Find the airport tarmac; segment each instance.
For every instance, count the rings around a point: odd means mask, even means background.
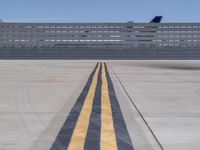
[[[87,149],[96,149],[103,148],[106,144],[112,149],[158,150],[200,150],[200,61],[138,61],[100,61],[94,60],[90,61],[80,60],[0,60],[0,150],[28,150],[69,149],[78,146]],[[73,121],[75,116],[76,118],[73,125],[70,116]],[[74,133],[81,133],[82,136],[78,136]],[[105,62],[106,64],[102,63],[96,64],[99,62]],[[62,137],[68,139],[63,141]],[[101,139],[102,135],[106,138]]]

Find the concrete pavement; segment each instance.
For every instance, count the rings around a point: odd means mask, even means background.
[[[200,61],[119,61],[111,61],[110,64],[121,82],[128,93],[131,99],[135,104],[147,122],[164,149],[169,150],[196,150],[200,149],[200,98]]]
[[[107,61],[108,70],[114,86],[115,91],[134,149],[139,150],[155,150],[159,149],[176,150],[198,150],[200,147],[199,143],[200,135],[200,100],[199,94],[200,86],[200,61]],[[63,124],[81,92],[90,74],[98,61],[64,61],[41,61],[6,60],[0,62],[0,143],[0,149],[7,150],[14,149],[25,150],[29,149],[36,150],[41,150],[50,149]]]

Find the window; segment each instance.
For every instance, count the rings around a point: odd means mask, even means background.
[[[110,35],[110,37],[121,37],[118,35]]]
[[[131,26],[127,26],[127,28],[133,28],[132,24]]]
[[[168,28],[168,26],[163,26],[163,28]]]

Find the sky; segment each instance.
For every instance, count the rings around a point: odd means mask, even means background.
[[[200,0],[0,0],[0,18],[6,22],[124,22],[128,21],[141,22],[148,22],[156,15],[163,15],[163,22],[200,22]]]

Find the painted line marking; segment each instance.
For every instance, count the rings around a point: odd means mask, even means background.
[[[102,72],[102,63],[100,67],[100,72],[99,72],[97,85],[95,93],[94,100],[92,108],[92,112],[91,113],[89,125],[87,135],[85,141],[84,149],[89,150],[100,150],[100,141],[101,123],[101,96],[102,78],[101,76]]]
[[[100,65],[98,65],[98,67],[96,71],[92,80],[92,83],[90,87],[87,95],[82,109],[75,127],[69,144],[68,149],[69,150],[83,150],[86,136],[88,128],[90,116],[92,109],[92,108],[94,97],[95,92],[97,83],[98,74],[100,69]]]
[[[83,90],[74,105],[70,113],[60,131],[54,143],[51,148],[51,150],[84,150],[82,149],[91,150],[133,150],[133,145],[131,140],[123,117],[118,100],[116,96],[112,81],[109,74],[107,67],[105,63],[98,63],[93,71],[90,76]]]
[[[63,125],[58,134],[53,144],[52,145],[51,150],[66,150],[70,142],[71,137],[77,121],[84,103],[90,87],[92,82],[93,77],[97,69],[99,63],[97,63],[97,64],[92,72],[89,77],[81,93],[76,101],[69,114]]]
[[[102,121],[101,128],[101,150],[117,150],[117,146],[115,132],[112,115],[111,105],[110,102],[107,79],[106,80],[105,66],[103,63],[102,68],[102,91],[101,104],[102,102],[101,111],[102,109],[101,116],[101,123]]]
[[[115,131],[116,137],[117,142],[118,150],[132,150],[134,149],[133,146],[130,136],[127,129],[126,125],[121,109],[117,98],[116,95],[112,80],[111,80],[107,67],[106,63],[105,65],[106,75],[108,83],[108,87],[110,100],[111,104],[113,119]]]

